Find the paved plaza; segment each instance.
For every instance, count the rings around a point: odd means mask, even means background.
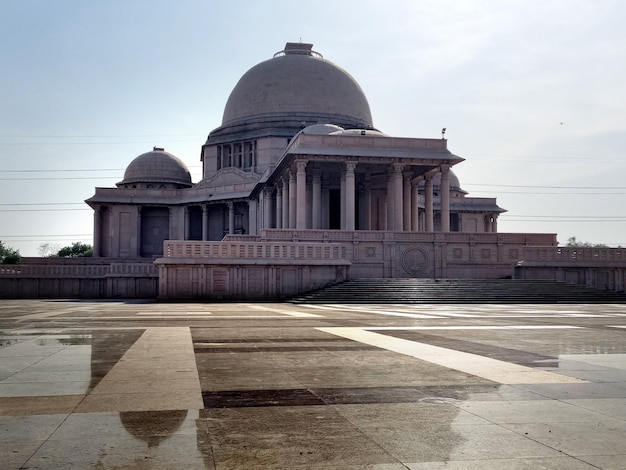
[[[110,301],[0,300],[0,469],[327,469],[349,470],[486,469],[625,469],[626,463],[626,306],[614,305],[310,305],[234,303],[167,303]]]

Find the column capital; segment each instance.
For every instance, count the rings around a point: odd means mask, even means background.
[[[345,167],[346,171],[354,172],[355,169],[358,164],[358,162],[350,161],[346,161],[345,163]]]
[[[299,160],[295,160],[295,165],[298,172],[303,171],[305,171],[306,167],[308,163],[308,160],[304,160],[300,159]]]
[[[401,174],[403,171],[406,165],[401,163],[394,163],[391,165],[395,174]]]

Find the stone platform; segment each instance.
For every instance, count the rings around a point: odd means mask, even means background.
[[[0,468],[5,469],[277,469],[374,470],[543,468],[552,469],[623,469],[626,455],[626,314],[622,305],[510,305],[304,304],[236,303],[161,303],[134,301],[3,300],[0,304]]]

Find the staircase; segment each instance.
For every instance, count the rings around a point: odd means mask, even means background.
[[[355,279],[296,296],[287,301],[294,303],[350,303],[354,304],[377,303],[469,304],[490,303],[514,304],[589,303],[595,304],[606,303],[626,303],[626,294],[589,288],[584,286],[553,281],[519,280],[502,279],[490,280],[386,278],[382,279]]]

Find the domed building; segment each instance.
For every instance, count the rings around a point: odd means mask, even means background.
[[[313,286],[316,275],[322,284],[335,281],[326,276],[367,277],[440,276],[450,265],[437,259],[447,252],[434,242],[434,233],[497,233],[497,216],[504,211],[493,198],[470,198],[450,168],[464,160],[448,150],[446,138],[396,138],[375,128],[367,98],[356,80],[347,72],[315,52],[310,44],[288,42],[283,50],[247,71],[234,87],[226,103],[221,125],[210,133],[201,150],[203,179],[193,184],[184,161],[158,147],[133,159],[116,188],[99,188],[87,202],[94,210],[94,256],[120,258],[161,258],[156,264],[176,278],[176,263],[204,265],[204,271],[191,273],[190,285],[173,289],[194,296],[211,296],[211,283],[231,285],[238,283],[266,298],[268,289],[279,295]],[[322,261],[333,270],[320,275],[312,266],[323,262],[314,256],[292,272],[280,263],[293,265],[299,249],[306,248],[306,253],[319,253],[339,242],[337,259]],[[291,255],[288,262],[256,259],[279,241]],[[397,261],[408,248],[417,249],[418,258],[426,262],[424,269]],[[463,245],[450,252],[462,260],[476,255]],[[245,264],[272,265],[273,271],[262,270],[240,269]],[[161,292],[176,282],[161,279]],[[454,273],[461,278],[468,268],[460,265]],[[429,240],[426,246],[417,247],[418,240]],[[236,254],[230,251],[233,243],[239,243]],[[213,260],[204,259],[210,251]],[[293,274],[295,281],[284,280]],[[397,244],[406,239],[407,246]]]

